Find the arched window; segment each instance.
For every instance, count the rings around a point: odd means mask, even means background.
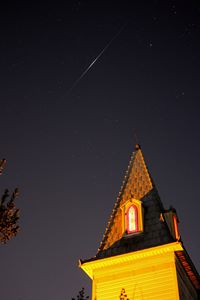
[[[128,207],[126,214],[127,224],[126,228],[128,233],[133,233],[138,231],[138,210],[136,206],[134,205],[132,205]]]

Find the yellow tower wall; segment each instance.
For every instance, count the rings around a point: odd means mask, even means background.
[[[150,249],[139,251],[98,260],[86,263],[81,266],[93,281],[92,300],[115,300],[120,299],[120,294],[123,288],[125,289],[128,300],[176,300],[180,299],[179,296],[175,257],[174,250],[182,250],[180,243],[173,243],[167,245],[155,247]]]

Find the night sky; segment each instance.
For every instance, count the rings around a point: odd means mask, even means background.
[[[199,230],[200,226],[200,119],[200,2],[191,0],[181,1],[90,1],[73,1],[39,5],[29,2],[1,7],[0,16],[0,68],[1,146],[0,157],[8,160],[0,185],[1,195],[6,187],[11,191],[17,186],[21,190],[16,204],[21,210],[20,224],[21,232],[6,245],[0,245],[1,276],[0,299],[5,300],[67,300],[75,297],[83,285],[90,295],[90,280],[78,267],[78,259],[90,258],[96,253],[123,180],[128,163],[136,142],[140,143],[148,166],[165,208],[172,205],[177,209],[183,242],[199,272],[200,270],[199,252],[200,246]],[[108,47],[78,83],[77,80],[107,45]]]

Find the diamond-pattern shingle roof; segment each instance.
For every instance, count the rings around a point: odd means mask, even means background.
[[[96,258],[103,258],[115,255],[117,255],[140,250],[161,245],[175,241],[170,232],[168,227],[166,223],[161,220],[161,214],[164,210],[157,191],[154,186],[151,191],[141,199],[143,207],[144,213],[144,229],[142,233],[130,235],[125,235],[115,242],[109,247],[101,250],[97,253]]]
[[[98,252],[98,256],[100,256],[104,253],[111,251],[111,249],[118,248],[119,253],[119,248],[123,251],[121,247],[125,245],[129,245],[129,248],[137,250],[145,248],[149,245],[149,247],[158,244],[162,244],[164,239],[165,242],[170,241],[171,237],[167,226],[160,221],[160,215],[163,211],[163,207],[145,162],[140,146],[136,145],[135,151],[133,152],[125,178],[109,221]],[[123,213],[121,208],[126,201],[131,198],[137,199],[142,202],[144,213],[144,232],[130,237],[123,237],[122,223]],[[168,233],[168,240],[166,236]]]

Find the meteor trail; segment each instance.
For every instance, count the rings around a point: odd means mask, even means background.
[[[119,35],[124,29],[127,24],[126,22],[120,29],[107,44],[94,60],[92,62],[82,73],[75,81],[71,87],[68,91],[68,93],[72,91],[80,81],[87,73],[90,69],[103,54],[108,48],[111,44]]]

